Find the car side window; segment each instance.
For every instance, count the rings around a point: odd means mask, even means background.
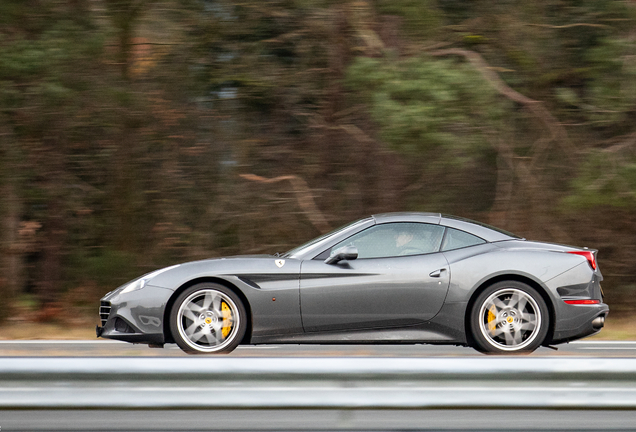
[[[352,245],[358,249],[358,259],[390,257],[425,254],[439,251],[444,231],[444,227],[437,225],[421,223],[388,223],[373,226],[333,246],[330,253],[332,255],[342,247]]]
[[[442,246],[442,251],[447,251],[462,248],[479,244],[485,243],[485,240],[473,235],[463,231],[452,228],[447,228],[446,234]]]

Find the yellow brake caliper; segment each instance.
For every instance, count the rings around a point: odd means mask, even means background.
[[[222,335],[224,338],[228,336],[232,328],[232,319],[231,321],[232,315],[231,310],[225,302],[221,302],[221,309],[223,317],[222,330]]]
[[[496,316],[495,314],[496,310],[493,304],[489,309],[487,319],[489,331],[494,334],[496,327]]]

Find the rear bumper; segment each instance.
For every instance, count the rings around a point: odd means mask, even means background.
[[[593,322],[600,317],[606,318],[609,313],[609,305],[602,303],[597,305],[566,305],[568,311],[562,311],[560,317],[557,321],[551,342],[551,344],[556,344],[578,339],[598,333],[603,328],[598,326],[598,322]]]
[[[599,317],[606,317],[609,312],[609,305],[602,303],[602,293],[600,283],[603,279],[599,269],[593,270],[586,261],[546,282],[553,296],[552,303],[554,307],[554,322],[552,328],[552,338],[546,343],[555,344],[562,343],[578,339],[598,333],[601,329],[598,321],[594,322]],[[597,304],[567,304],[564,300],[592,300],[601,302]]]

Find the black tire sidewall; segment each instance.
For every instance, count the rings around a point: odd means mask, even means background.
[[[545,340],[549,329],[550,319],[549,311],[544,299],[536,289],[522,282],[516,281],[501,281],[489,286],[485,290],[480,293],[472,307],[470,315],[470,330],[475,344],[474,348],[482,353],[493,354],[509,354],[530,353],[537,349]],[[488,342],[485,336],[481,333],[480,326],[481,317],[479,312],[485,300],[495,292],[507,288],[516,289],[522,291],[531,296],[538,305],[541,315],[541,319],[539,331],[534,340],[528,345],[522,349],[510,351],[500,349]]]
[[[173,339],[184,352],[191,354],[222,354],[231,352],[240,344],[245,334],[247,326],[247,314],[242,301],[230,288],[219,284],[206,282],[197,284],[187,288],[178,296],[172,307],[170,314],[170,328]],[[178,314],[179,309],[185,300],[192,294],[202,290],[215,290],[227,296],[233,301],[237,308],[239,316],[239,325],[230,343],[217,351],[203,351],[197,350],[192,347],[184,340],[179,331]]]

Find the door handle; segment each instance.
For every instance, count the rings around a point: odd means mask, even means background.
[[[429,275],[430,277],[439,278],[444,270],[445,271],[447,270],[444,268],[433,271]]]

